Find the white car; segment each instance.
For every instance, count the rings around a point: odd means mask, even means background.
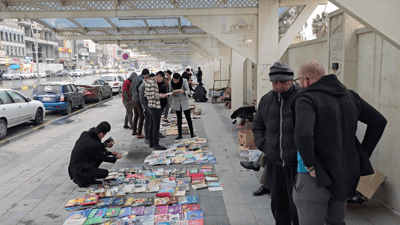
[[[0,89],[0,140],[7,136],[7,129],[9,128],[26,122],[33,121],[33,123],[38,125],[43,123],[43,118],[45,115],[45,109],[43,103],[26,97],[20,93],[16,91],[7,89]]]
[[[94,74],[93,71],[94,70],[88,69],[84,71],[84,75],[90,76]]]
[[[84,74],[85,71],[81,69],[76,69],[78,70],[70,71],[69,74],[71,77],[81,77],[85,76],[85,72]]]
[[[16,79],[20,79],[20,73],[21,72],[17,71],[10,70],[3,73],[3,79],[12,80]]]
[[[33,73],[27,72],[22,73],[20,74],[21,80],[22,78],[25,79],[30,79],[34,77]]]
[[[124,80],[121,76],[117,75],[105,75],[107,76],[102,76],[98,79],[100,79],[104,81],[110,85],[112,89],[113,93],[121,93],[122,91],[122,87]]]

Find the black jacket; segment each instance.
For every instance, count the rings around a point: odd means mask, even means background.
[[[294,140],[293,124],[292,120],[291,105],[294,98],[299,91],[299,87],[294,85],[286,92],[282,93],[278,93],[272,90],[261,98],[253,123],[253,131],[256,145],[260,150],[264,152],[269,161],[281,166],[295,166],[297,163],[297,152]]]
[[[305,89],[297,97],[293,105],[292,112],[294,112],[295,132],[295,137],[296,145],[306,167],[315,166],[317,186],[321,187],[324,186],[330,191],[334,199],[344,201],[354,189],[358,182],[361,174],[366,173],[365,168],[371,168],[368,159],[379,140],[383,132],[387,122],[385,118],[376,110],[359,96],[356,92],[349,90],[337,79],[336,75],[327,75]],[[359,143],[355,136],[357,127],[358,120],[368,125],[363,142]]]
[[[193,97],[195,100],[195,101],[200,102],[207,102],[207,95],[206,97],[207,92],[203,86],[201,85],[197,85],[197,87],[196,87],[194,92]]]
[[[76,142],[74,147],[72,151],[69,165],[68,169],[69,175],[71,179],[75,179],[82,183],[84,183],[93,177],[96,170],[102,162],[106,162],[115,163],[117,158],[113,156],[110,156],[112,152],[106,151],[105,146],[98,137],[95,132],[95,128],[92,128],[88,131],[83,132],[79,138]]]
[[[197,73],[197,79],[198,83],[202,82],[202,72],[200,69]]]
[[[168,89],[163,81],[162,83],[158,83],[159,93],[166,94],[168,93]],[[161,98],[160,101],[161,109],[164,109],[168,103],[168,98]]]

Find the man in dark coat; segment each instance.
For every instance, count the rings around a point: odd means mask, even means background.
[[[201,67],[198,67],[197,77],[197,81],[199,84],[202,83],[202,72]]]
[[[142,133],[144,118],[143,110],[140,102],[139,95],[139,88],[143,81],[149,74],[149,70],[147,69],[143,69],[141,75],[133,79],[131,86],[130,91],[132,97],[134,114],[133,127],[132,135],[138,135],[135,137],[140,138],[145,138],[145,137]]]
[[[298,212],[301,225],[344,224],[345,214],[346,198],[351,197],[358,182],[361,174],[366,175],[361,165],[371,164],[368,159],[383,134],[387,121],[379,112],[366,102],[355,92],[347,89],[333,74],[325,76],[325,69],[317,62],[311,60],[301,65],[299,72],[300,85],[303,90],[293,102],[292,111],[294,113],[296,146],[299,152],[299,169],[305,172],[299,172],[295,186],[294,197]],[[356,133],[358,120],[365,123],[367,127],[363,141],[357,144]],[[367,157],[360,157],[367,154]]]
[[[204,87],[202,83],[200,82],[198,86],[196,87],[194,92],[193,97],[194,98],[196,102],[207,102],[208,100],[208,98],[206,96],[207,92]]]
[[[191,75],[190,70],[188,67],[185,72],[182,73],[182,78],[187,79],[185,80],[189,80]]]
[[[267,189],[269,186],[271,195],[271,209],[277,225],[299,225],[296,207],[292,198],[293,185],[297,167],[297,153],[294,140],[293,126],[291,110],[290,106],[295,96],[299,91],[300,87],[293,85],[293,81],[294,73],[286,63],[276,62],[271,66],[269,76],[272,83],[273,89],[261,98],[253,123],[253,130],[256,146],[266,155],[265,166],[267,176],[266,187],[260,187]]]
[[[104,178],[108,176],[108,170],[99,168],[100,164],[103,162],[115,163],[118,158],[119,160],[122,156],[116,152],[110,152],[105,149],[106,145],[100,142],[106,135],[110,131],[111,127],[108,122],[101,122],[96,128],[94,127],[87,131],[83,132],[77,141],[72,151],[69,165],[68,170],[70,178],[80,187],[87,187],[91,184],[100,184],[103,182],[95,180],[97,179]],[[112,147],[112,144],[108,144],[107,147]]]

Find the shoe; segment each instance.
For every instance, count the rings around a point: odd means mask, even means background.
[[[253,192],[253,196],[259,196],[263,195],[268,194],[270,193],[270,189],[266,188],[265,186],[261,186],[257,191]]]
[[[123,128],[126,129],[130,129],[132,128],[127,125],[124,125]]]
[[[149,148],[154,148],[156,146],[153,144],[149,144]]]
[[[137,132],[132,132],[132,135],[137,135]]]
[[[163,146],[157,145],[159,146],[155,146],[154,149],[155,150],[166,150],[167,148]]]
[[[191,138],[197,138],[197,136],[195,134],[191,134]]]
[[[159,136],[157,137],[161,138],[165,138],[165,136],[160,133],[159,132]]]
[[[75,179],[73,179],[73,182],[79,186],[81,188],[89,187],[89,184],[85,183],[82,183],[78,181]]]
[[[175,140],[179,140],[183,138],[181,137],[183,136],[179,135],[175,138]]]
[[[135,136],[139,139],[145,138],[146,137],[142,134],[140,135]]]
[[[98,181],[94,179],[92,180],[91,180],[87,183],[92,184],[102,184],[103,182],[102,181]]]
[[[240,163],[242,166],[243,167],[247,169],[250,169],[255,171],[259,171],[260,170],[259,166],[258,168],[254,167],[253,162],[254,161],[245,162],[247,161],[241,161]]]

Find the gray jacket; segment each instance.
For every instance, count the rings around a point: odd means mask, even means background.
[[[139,88],[139,99],[143,109],[146,109],[148,105],[147,100],[145,96],[145,82],[142,82],[142,83]]]
[[[170,106],[170,107],[176,111],[180,111],[181,107],[183,112],[190,109],[189,99],[188,96],[191,93],[189,88],[188,81],[185,79],[183,79],[182,90],[183,88],[184,94],[178,94],[174,96],[174,95],[169,96]],[[169,90],[172,91],[173,91],[171,83],[172,82],[173,82],[171,79],[169,86],[170,86]]]
[[[143,79],[144,79],[142,75],[139,76],[133,79],[131,86],[130,91],[132,97],[132,101],[137,102],[139,102],[140,101],[139,96],[139,88],[142,83],[143,83]]]

